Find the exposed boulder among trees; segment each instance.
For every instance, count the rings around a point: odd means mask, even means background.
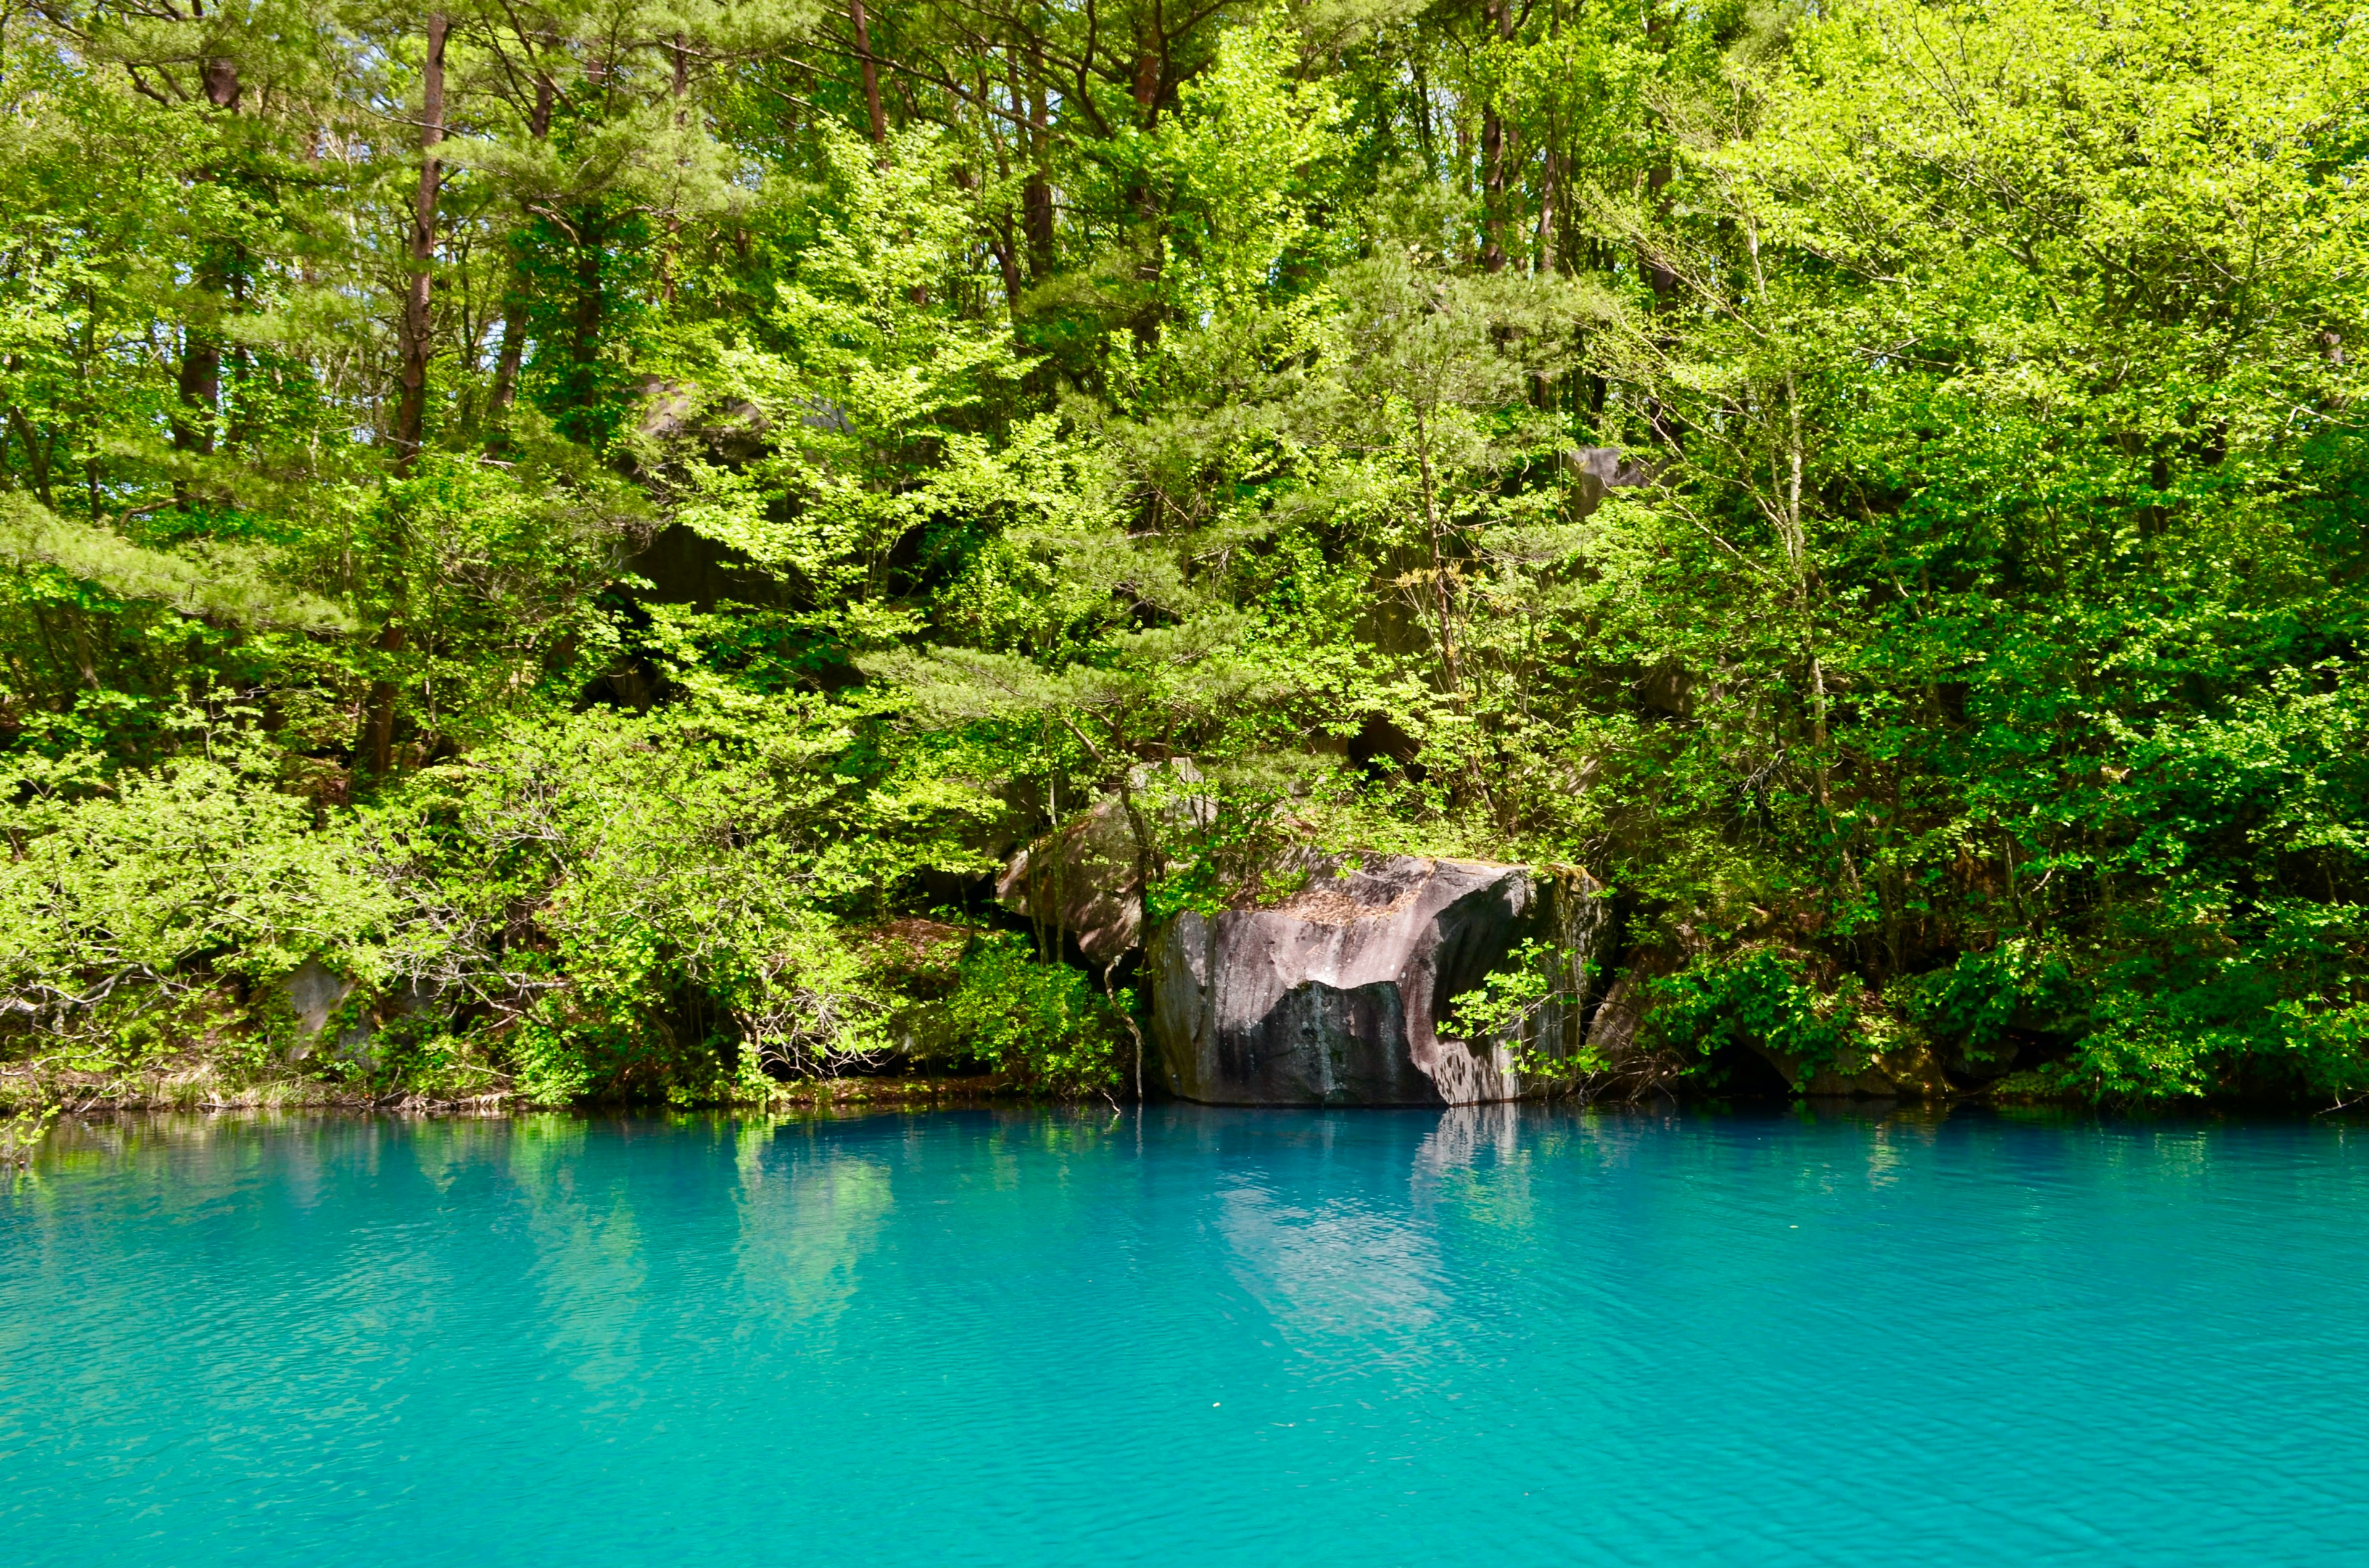
[[[1137,841],[1118,797],[1108,797],[1014,858],[997,883],[1004,905],[1069,933],[1088,960],[1106,967],[1142,948],[1139,978],[1156,1083],[1181,1097],[1219,1104],[1435,1104],[1498,1102],[1556,1084],[1596,1061],[1582,1062],[1596,933],[1606,918],[1602,890],[1582,872],[1543,881],[1522,865],[1395,854],[1330,855],[1303,847],[1286,850],[1250,889],[1278,880],[1295,889],[1272,900],[1238,893],[1226,908],[1175,908],[1145,936]],[[1482,1031],[1456,1025],[1453,1004],[1525,964],[1555,977]]]
[[[1162,1082],[1172,1093],[1204,1103],[1251,1104],[1464,1104],[1517,1098],[1526,1087],[1513,1038],[1453,1038],[1445,1034],[1449,1003],[1481,986],[1513,953],[1538,913],[1538,889],[1526,869],[1481,862],[1359,856],[1273,908],[1180,912],[1154,936],[1150,949],[1150,1022]]]

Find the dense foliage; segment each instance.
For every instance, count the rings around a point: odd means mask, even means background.
[[[867,1065],[976,1060],[1061,1093],[1131,1090],[1128,975],[1063,965],[1059,933],[999,923],[980,884],[1009,851],[1116,792],[1147,844],[1153,916],[1254,883],[1285,838],[1581,864],[1615,890],[1618,964],[1649,998],[1652,1037],[1709,1083],[1756,1041],[1803,1065],[1922,1045],[1968,1076],[2094,1097],[2352,1096],[2369,1086],[2369,765],[2361,347],[2369,336],[2369,45],[2357,13],[2313,0],[1212,0],[1208,5],[760,0],[43,1],[0,18],[0,752],[10,854],[0,869],[0,1052],[119,1083],[301,1073],[383,1092],[731,1097]],[[331,1020],[303,1019],[304,976],[336,978]],[[1166,800],[1189,757],[1210,810]]]

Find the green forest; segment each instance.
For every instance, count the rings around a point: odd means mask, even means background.
[[[0,29],[0,1074],[14,1097],[762,1102],[818,1081],[978,1073],[1042,1095],[1134,1094],[1142,979],[995,907],[990,883],[1013,851],[1114,799],[1142,832],[1147,916],[1265,897],[1306,844],[1585,869],[1613,912],[1597,979],[1633,982],[1660,1082],[1718,1093],[1755,1042],[1812,1065],[1920,1046],[2005,1093],[2104,1104],[2237,1098],[2330,1107],[2369,1091],[2369,40],[2357,10],[2306,0],[5,0]]]

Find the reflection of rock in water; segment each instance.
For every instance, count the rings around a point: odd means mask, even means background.
[[[1220,1192],[1218,1226],[1234,1256],[1233,1275],[1243,1290],[1262,1306],[1277,1330],[1307,1348],[1310,1340],[1344,1340],[1360,1359],[1371,1357],[1374,1341],[1419,1331],[1434,1322],[1446,1303],[1436,1249],[1428,1230],[1353,1201],[1334,1199],[1305,1207],[1284,1201],[1263,1186],[1245,1182]]]
[[[1417,1150],[1414,1163],[1418,1173],[1432,1174],[1471,1166],[1476,1153],[1486,1146],[1501,1160],[1511,1159],[1516,1152],[1520,1130],[1521,1107],[1510,1102],[1483,1104],[1451,1106],[1444,1110]]]

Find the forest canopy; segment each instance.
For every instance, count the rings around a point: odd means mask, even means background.
[[[1624,975],[1670,1068],[1711,1089],[1754,1041],[1807,1065],[1923,1044],[1975,1077],[2105,1101],[2239,1095],[2340,1102],[2369,1090],[2369,689],[2362,352],[2369,338],[2369,44],[2359,12],[2310,0],[8,0],[0,12],[0,1057],[115,1083],[298,1073],[392,1092],[748,1098],[776,1078],[977,1062],[1052,1093],[1118,1092],[1137,1004],[1127,977],[997,915],[980,889],[1012,851],[1116,795],[1150,830],[1150,910],[1242,897],[1298,841],[1583,867],[1610,891]],[[1162,808],[1186,763],[1207,810]]]

